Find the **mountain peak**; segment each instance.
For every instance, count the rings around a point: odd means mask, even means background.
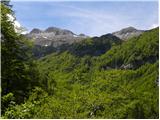
[[[74,33],[73,32],[68,30],[62,29],[55,27],[48,27],[44,32],[50,33],[54,33],[56,35],[73,35]]]
[[[118,31],[111,33],[114,35],[120,38],[121,39],[125,40],[135,36],[138,36],[144,32],[143,30],[138,30],[135,28],[130,26],[125,28],[124,28]]]
[[[127,27],[122,29],[123,30],[137,30],[137,29],[131,26]]]
[[[119,31],[120,32],[123,34],[124,33],[130,32],[137,31],[137,29],[133,27],[129,26],[129,27],[124,28]]]
[[[48,29],[42,30],[35,28],[28,34],[26,35],[27,37],[32,39],[33,41],[34,39],[34,43],[35,45],[44,46],[50,46],[57,47],[62,45],[63,44],[71,44],[75,42],[78,42],[88,37],[89,36],[87,36],[83,34],[79,35],[77,35],[71,31],[66,29],[63,29],[55,27],[49,27],[47,28]]]
[[[62,29],[55,27],[49,27],[44,31],[47,32],[51,32],[60,31]]]
[[[41,33],[43,31],[39,30],[41,29],[35,28],[30,32],[30,34],[37,33]]]

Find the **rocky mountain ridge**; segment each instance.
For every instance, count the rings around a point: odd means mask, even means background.
[[[37,28],[34,28],[30,33],[26,34],[26,36],[34,41],[35,45],[44,46],[49,46],[58,47],[64,44],[70,44],[82,41],[84,39],[90,37],[84,34],[80,34],[78,35],[69,30],[57,28],[58,27],[49,27],[45,30],[41,30]],[[138,36],[142,34],[146,30],[139,30],[133,27],[127,27],[118,31],[111,33],[112,35],[117,37],[123,40],[126,40],[132,37]]]
[[[48,28],[47,29],[43,31],[39,29],[35,28],[28,34],[26,36],[31,39],[35,42],[35,45],[46,46],[50,46],[57,47],[63,44],[71,44],[75,42],[81,41],[83,39],[89,37],[83,34],[78,35],[68,30],[58,28],[54,27],[50,27]]]
[[[139,30],[133,27],[129,27],[122,29],[118,31],[111,33],[114,35],[119,38],[123,40],[126,40],[132,37],[135,37],[140,35],[144,32],[146,31],[144,30]]]
[[[61,52],[65,50],[68,50],[72,52],[72,53],[76,53],[76,55],[84,55],[86,54],[99,55],[105,52],[111,47],[113,43],[115,44],[119,44],[124,41],[132,37],[139,36],[144,32],[146,32],[142,30],[138,30],[132,27],[128,27],[116,32],[106,34],[99,37],[91,37],[87,36],[84,34],[80,34],[78,35],[69,30],[62,29],[54,27],[50,27],[45,30],[42,30],[35,28],[28,34],[26,36],[34,42],[34,46],[33,50],[34,56],[38,57],[38,58],[54,52]],[[79,49],[83,49],[81,50],[79,52]]]

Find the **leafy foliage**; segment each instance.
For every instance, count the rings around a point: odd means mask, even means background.
[[[157,50],[158,42],[158,28],[149,31],[140,36],[123,43],[115,46],[101,56],[95,56],[89,55],[79,56],[72,54],[69,50],[61,53],[54,53],[38,60],[39,65],[38,68],[40,71],[42,80],[41,78],[40,82],[41,88],[37,88],[33,90],[28,100],[24,103],[20,105],[15,106],[11,106],[5,113],[4,117],[7,118],[62,118],[125,118],[158,118],[159,112],[158,105],[159,97],[157,81],[158,77],[158,48]],[[133,64],[133,68],[123,68],[122,65],[125,64]],[[91,40],[86,43],[84,44],[92,44]],[[117,65],[115,65],[115,59],[117,59]],[[141,64],[137,64],[137,61],[140,61]],[[138,50],[140,52],[135,52]]]
[[[86,55],[94,56],[98,56],[105,53],[107,51],[113,46],[114,46],[118,45],[122,43],[122,40],[121,40],[115,36],[111,34],[107,34],[105,35],[100,36],[102,37],[85,38],[82,40],[81,41],[72,43],[73,44],[66,43],[56,47],[55,48],[52,44],[48,46],[42,46],[36,45],[34,46],[32,52],[33,50],[34,55],[36,58],[40,58],[50,54],[54,52],[58,53],[62,53],[66,51],[67,51],[76,56],[78,56],[82,57]]]
[[[68,51],[73,54],[77,56],[86,56],[84,55],[98,56],[102,54],[103,54],[110,49],[111,49],[112,46],[118,45],[122,43],[122,40],[121,40],[115,36],[114,36],[111,34],[107,34],[105,35],[104,35],[100,37],[98,37],[88,38],[84,40],[79,43],[74,43],[70,46]]]
[[[149,31],[147,31],[138,37],[132,38],[126,42],[127,43],[121,45],[117,47],[115,47],[106,54],[103,55],[100,59],[100,61],[105,61],[102,65],[102,67],[109,66],[114,68],[119,67],[120,67],[123,65],[131,64],[131,65],[135,67],[131,67],[134,69],[146,63],[153,63],[158,60],[158,55],[159,43],[158,28],[154,29]]]
[[[1,58],[1,64],[2,72],[1,76],[2,86],[2,98],[4,97],[6,100],[6,96],[7,98],[12,94],[15,98],[15,102],[20,103],[27,97],[28,93],[28,92],[33,86],[37,85],[39,77],[36,67],[33,66],[37,66],[36,65],[32,59],[31,57],[31,53],[30,49],[31,45],[30,44],[23,36],[18,33],[16,33],[13,21],[9,19],[8,15],[10,15],[14,16],[14,14],[11,9],[11,8],[1,3],[1,36],[2,34],[1,53],[2,57]],[[5,100],[4,100],[5,102],[2,101],[2,109],[6,109],[7,105]]]
[[[158,72],[158,28],[144,32],[141,36],[132,38],[124,43],[122,41],[109,34],[104,36],[87,39],[79,43],[72,44],[71,46],[64,46],[68,49],[64,49],[60,52],[55,52],[38,60],[33,60],[30,51],[32,49],[30,43],[26,42],[27,40],[20,34],[16,33],[12,22],[8,20],[7,14],[13,14],[10,8],[1,3],[2,11],[1,15],[2,33],[2,92],[2,118],[14,119],[17,118],[44,118],[69,118],[113,118],[147,118],[149,119],[158,118],[159,114]],[[36,51],[43,50],[43,47]],[[45,54],[45,50],[41,53]]]

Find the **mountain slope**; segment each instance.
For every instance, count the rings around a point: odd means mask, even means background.
[[[27,37],[33,40],[35,45],[44,46],[50,46],[57,47],[63,44],[72,44],[70,43],[81,41],[83,39],[89,37],[87,36],[77,35],[72,32],[71,31],[58,28],[54,27],[51,27],[47,28],[47,29],[43,31],[39,29],[36,28],[32,30],[29,34],[26,35]]]
[[[158,45],[159,39],[158,35],[159,31],[158,28],[145,32],[141,35],[111,47],[110,49],[101,55],[95,56],[88,54],[82,56],[76,55],[69,51],[66,51],[59,53],[56,52],[38,60],[39,64],[39,68],[41,75],[41,88],[34,89],[28,100],[23,104],[11,107],[12,111],[8,111],[5,113],[6,117],[19,118],[66,118],[89,118],[93,119],[98,118],[113,118],[124,118],[122,119],[131,118],[144,118],[153,119],[159,117],[159,110],[158,106],[159,102],[158,83]],[[133,67],[125,67],[129,64]],[[80,48],[79,50],[85,50]],[[24,112],[21,111],[28,111]]]
[[[77,56],[82,56],[87,55],[94,56],[98,56],[102,54],[103,54],[110,49],[111,49],[112,46],[120,45],[122,42],[122,40],[121,40],[115,36],[114,36],[111,34],[105,34],[107,35],[103,35],[99,37],[96,37],[85,39],[78,43],[74,43],[72,44],[68,47],[65,49],[68,51],[72,54],[76,55]]]
[[[135,37],[140,35],[145,31],[143,30],[138,30],[133,27],[129,27],[125,28],[119,31],[118,31],[111,33],[121,39],[126,40],[130,38]]]
[[[34,45],[33,52],[35,57],[39,58],[52,53],[55,52],[62,52],[66,50],[68,50],[75,54],[80,55],[90,54],[91,55],[100,55],[108,50],[112,46],[111,44],[114,43],[116,44],[121,43],[116,41],[124,40],[141,35],[141,34],[146,31],[140,30],[138,30],[132,27],[125,28],[119,31],[115,32],[111,34],[102,35],[101,37],[94,37],[92,38],[87,36],[83,34],[77,35],[72,32],[68,30],[64,30],[59,28],[54,27],[50,27],[43,31],[39,29],[34,29],[28,34],[26,36],[33,40],[35,47]],[[86,41],[86,42],[83,41],[87,40]],[[78,48],[78,52],[77,50]]]
[[[102,54],[109,50],[112,46],[118,45],[122,43],[122,40],[121,40],[117,37],[111,34],[107,34],[99,37],[88,38],[84,38],[77,42],[74,42],[70,44],[68,43],[64,43],[58,46],[55,46],[55,47],[51,45],[49,46],[44,46],[36,45],[33,49],[34,56],[39,57],[37,58],[42,57],[55,52],[60,53],[66,51],[68,51],[73,54],[79,56],[89,55],[93,56],[97,56]]]
[[[44,31],[39,29],[35,28],[28,34],[25,35],[25,36],[33,41],[34,45],[33,50],[32,50],[35,57],[39,58],[51,53],[58,51],[62,51],[60,50],[63,49],[64,46],[68,46],[74,43],[80,42],[81,41],[87,38],[89,38],[90,37],[83,34],[77,35],[71,31],[54,27],[50,27],[45,30]]]
[[[155,29],[148,31],[145,32],[141,35],[140,36],[129,39],[128,41],[120,46],[113,48],[107,53],[101,57],[103,61],[107,59],[108,60],[102,63],[108,65],[113,68],[118,67],[122,67],[128,65],[132,66],[131,68],[135,69],[136,68],[144,64],[149,63],[153,63],[158,60],[159,50],[158,52],[159,46],[159,38],[158,34],[159,28],[155,28]]]

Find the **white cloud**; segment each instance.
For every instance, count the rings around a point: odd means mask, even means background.
[[[109,32],[112,32],[120,28],[127,27],[125,26],[124,25],[129,22],[126,22],[126,19],[129,19],[128,16],[121,16],[117,14],[112,14],[106,11],[105,12],[101,11],[97,11],[85,9],[80,8],[72,6],[67,5],[57,4],[60,6],[66,8],[59,11],[52,10],[55,12],[48,12],[48,15],[51,16],[66,17],[71,18],[70,25],[69,23],[67,29],[69,29],[77,32],[80,33],[84,31],[86,31],[85,35],[86,34],[91,36],[95,35],[99,36],[103,34],[105,34]]]
[[[155,23],[153,24],[148,28],[151,29],[155,28],[159,26],[159,24]]]
[[[19,28],[21,27],[20,23],[18,21],[14,21],[14,25]]]
[[[122,28],[130,26],[136,27],[138,29],[145,29],[152,28],[156,26],[156,24],[154,24],[150,26],[152,23],[156,23],[157,21],[157,15],[156,17],[157,12],[156,9],[154,14],[148,14],[148,16],[146,16],[144,12],[140,8],[136,11],[136,10],[130,12],[130,11],[125,5],[121,7],[126,9],[125,11],[119,10],[121,11],[116,11],[116,8],[113,7],[113,11],[107,8],[102,8],[94,6],[95,7],[91,6],[86,7],[86,5],[82,6],[82,5],[75,4],[67,2],[54,2],[54,5],[49,2],[45,4],[47,4],[47,9],[42,10],[44,11],[43,13],[39,12],[38,12],[36,16],[38,18],[35,18],[31,15],[24,15],[23,18],[27,16],[26,21],[27,19],[26,24],[29,21],[32,27],[28,27],[30,28],[39,26],[44,29],[45,28],[49,26],[53,26],[58,27],[63,29],[67,29],[73,31],[73,32],[78,34],[83,33],[88,35],[91,36],[95,35],[98,36],[105,34],[109,32],[113,32],[121,29]],[[36,7],[31,4],[31,6],[27,6],[23,5],[21,7],[27,11],[29,10],[27,9],[31,9],[35,10],[31,7]],[[43,17],[41,16],[46,16],[46,19],[37,19]],[[40,7],[35,11],[33,12],[36,12],[42,8],[44,7]],[[31,17],[33,17],[30,21],[28,20]],[[14,23],[18,25],[19,27],[18,23]]]
[[[7,14],[9,21],[13,22],[14,27],[16,28],[20,28],[21,26],[19,22],[15,20],[15,19],[11,14]]]
[[[13,22],[14,28],[17,33],[26,34],[28,32],[25,30],[24,29],[18,21],[16,20],[15,19],[11,14],[7,14],[9,21]]]

